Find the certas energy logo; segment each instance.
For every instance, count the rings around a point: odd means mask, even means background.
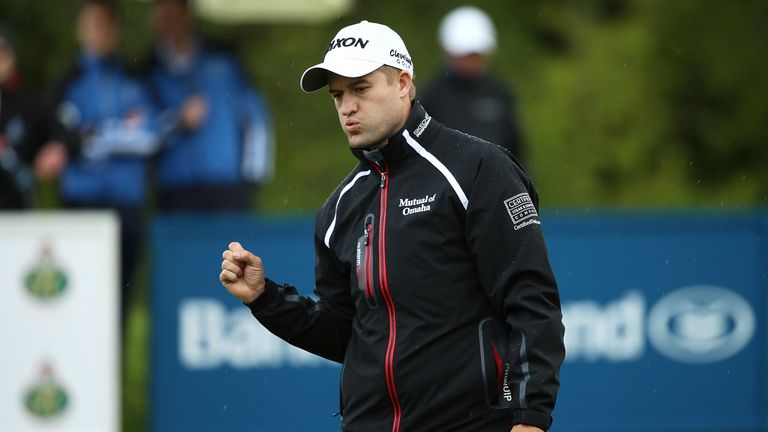
[[[49,300],[61,296],[67,288],[67,277],[63,270],[55,263],[52,249],[49,245],[45,244],[42,249],[38,263],[30,269],[25,278],[24,284],[28,293],[37,298],[43,300]]]
[[[66,410],[68,403],[68,397],[66,391],[57,381],[50,365],[44,364],[38,381],[26,394],[24,400],[24,404],[29,412],[35,416],[44,419],[50,419],[56,417]]]
[[[528,193],[521,193],[510,198],[504,201],[504,204],[514,225],[514,229],[518,230],[532,224],[541,224],[538,219],[538,214],[534,205]]]
[[[405,216],[417,213],[431,211],[431,203],[434,203],[436,198],[437,194],[430,195],[426,195],[423,197],[414,199],[402,198],[399,201],[399,207],[403,209],[401,213]]]
[[[612,362],[636,361],[643,356],[648,342],[661,354],[675,361],[692,364],[702,364],[713,363],[730,358],[745,349],[754,336],[756,324],[755,312],[749,303],[734,291],[720,287],[708,286],[689,286],[669,293],[649,308],[643,294],[637,291],[630,291],[620,298],[602,305],[594,301],[576,301],[563,303],[563,320],[567,329],[565,338],[567,355],[566,361],[597,361],[606,360]]]
[[[361,38],[348,37],[346,38],[341,38],[332,40],[329,44],[327,48],[326,53],[334,49],[342,47],[358,47],[362,49],[365,49],[370,40],[364,40]]]

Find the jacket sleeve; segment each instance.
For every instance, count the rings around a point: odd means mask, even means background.
[[[538,196],[523,170],[498,148],[484,157],[476,171],[475,181],[468,199],[466,233],[470,249],[476,258],[481,284],[492,302],[498,316],[503,316],[507,326],[508,343],[504,350],[509,367],[502,379],[510,384],[511,396],[503,406],[513,409],[514,422],[537,426],[545,430],[549,427],[559,385],[559,370],[565,354],[563,339],[564,334],[558,289],[549,262],[538,213]]]
[[[316,235],[315,239],[316,259],[316,285],[314,293],[317,299],[298,295],[296,288],[289,285],[280,286],[268,279],[266,292],[249,305],[254,316],[272,333],[295,346],[327,359],[342,363],[351,333],[354,307],[349,288],[349,276],[343,265]]]
[[[256,87],[249,82],[241,62],[233,55],[228,55],[230,70],[231,84],[239,96],[238,101],[238,117],[237,121],[242,135],[242,158],[241,173],[244,180],[249,182],[260,183],[270,180],[274,173],[275,136],[271,114],[268,102],[263,93]]]
[[[152,155],[159,145],[157,116],[148,91],[142,82],[135,79],[123,81],[123,92],[131,97],[125,97],[120,102],[125,105],[120,107],[122,111],[120,115],[100,119],[82,151],[84,157],[93,160],[101,160],[113,156],[125,156],[144,157]]]
[[[241,121],[243,137],[243,156],[242,173],[245,180],[258,183],[269,180],[274,174],[274,155],[275,139],[269,109],[263,96],[254,89],[243,84],[242,117]]]
[[[79,68],[73,68],[54,86],[54,90],[47,98],[47,102],[50,106],[52,111],[52,119],[50,120],[53,126],[53,139],[63,142],[71,159],[80,157],[82,144],[81,137],[79,131],[79,112],[74,105],[68,102],[71,88],[72,82],[79,77],[81,73]]]

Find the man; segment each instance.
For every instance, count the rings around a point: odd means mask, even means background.
[[[148,158],[157,148],[158,138],[155,114],[148,91],[141,80],[128,74],[117,54],[117,45],[120,33],[118,4],[109,0],[86,0],[81,5],[77,15],[76,32],[81,51],[76,63],[60,85],[57,104],[60,121],[79,139],[79,152],[70,158],[60,182],[62,200],[67,208],[90,209],[115,209],[120,219],[121,261],[121,316],[124,322],[130,298],[131,280],[141,248],[143,211],[147,188]]]
[[[159,197],[158,204],[162,211],[176,211],[247,210],[251,208],[257,186],[271,177],[273,154],[273,135],[268,111],[263,97],[248,84],[240,65],[230,52],[215,48],[199,39],[195,32],[193,12],[187,0],[154,0],[153,23],[157,38],[152,58],[148,62],[147,73],[162,112],[165,141],[157,159]]]
[[[346,431],[540,431],[549,427],[559,384],[559,369],[564,353],[559,295],[548,261],[536,207],[536,193],[522,169],[499,147],[440,125],[414,100],[413,62],[401,38],[388,27],[365,21],[342,29],[329,44],[324,62],[308,69],[301,78],[301,89],[311,93],[327,84],[352,152],[361,161],[321,208],[316,220],[316,300],[298,295],[295,288],[266,279],[263,261],[234,241],[224,253],[220,280],[229,292],[248,305],[255,317],[270,331],[294,345],[343,365],[341,381],[341,428]]]
[[[460,130],[506,148],[520,161],[524,161],[524,149],[516,111],[514,95],[508,86],[488,72],[488,65],[497,45],[495,28],[490,17],[480,9],[470,6],[462,6],[452,11],[442,19],[439,29],[439,40],[445,54],[445,66],[428,84],[420,100],[435,119],[452,128]]]
[[[17,48],[11,33],[0,26],[0,210],[32,208],[35,204],[36,180],[51,180],[60,174],[67,162],[66,135],[56,120],[53,112],[38,96],[23,88],[17,60]]]

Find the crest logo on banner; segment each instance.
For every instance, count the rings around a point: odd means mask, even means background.
[[[36,417],[43,419],[51,419],[63,413],[66,409],[68,405],[68,396],[66,391],[61,384],[57,382],[52,367],[48,364],[43,364],[38,381],[26,394],[24,398],[24,404],[29,412]]]
[[[42,300],[49,300],[60,297],[66,291],[68,284],[68,279],[66,274],[62,268],[58,266],[54,259],[54,255],[52,247],[48,243],[44,243],[37,264],[33,266],[27,274],[24,280],[24,285],[28,293],[35,298]]]

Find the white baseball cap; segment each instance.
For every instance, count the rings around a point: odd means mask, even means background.
[[[348,26],[340,30],[328,45],[323,62],[307,69],[303,74],[300,80],[300,87],[306,92],[313,92],[328,84],[327,72],[332,72],[338,75],[351,78],[360,77],[372,72],[383,65],[388,65],[406,72],[413,77],[414,71],[413,62],[403,41],[397,33],[385,25],[364,21]]]
[[[453,10],[443,18],[439,28],[439,39],[442,46],[449,55],[456,56],[462,56],[474,53],[489,54],[496,48],[496,32],[493,22],[487,14],[478,8],[469,6],[463,6]]]

